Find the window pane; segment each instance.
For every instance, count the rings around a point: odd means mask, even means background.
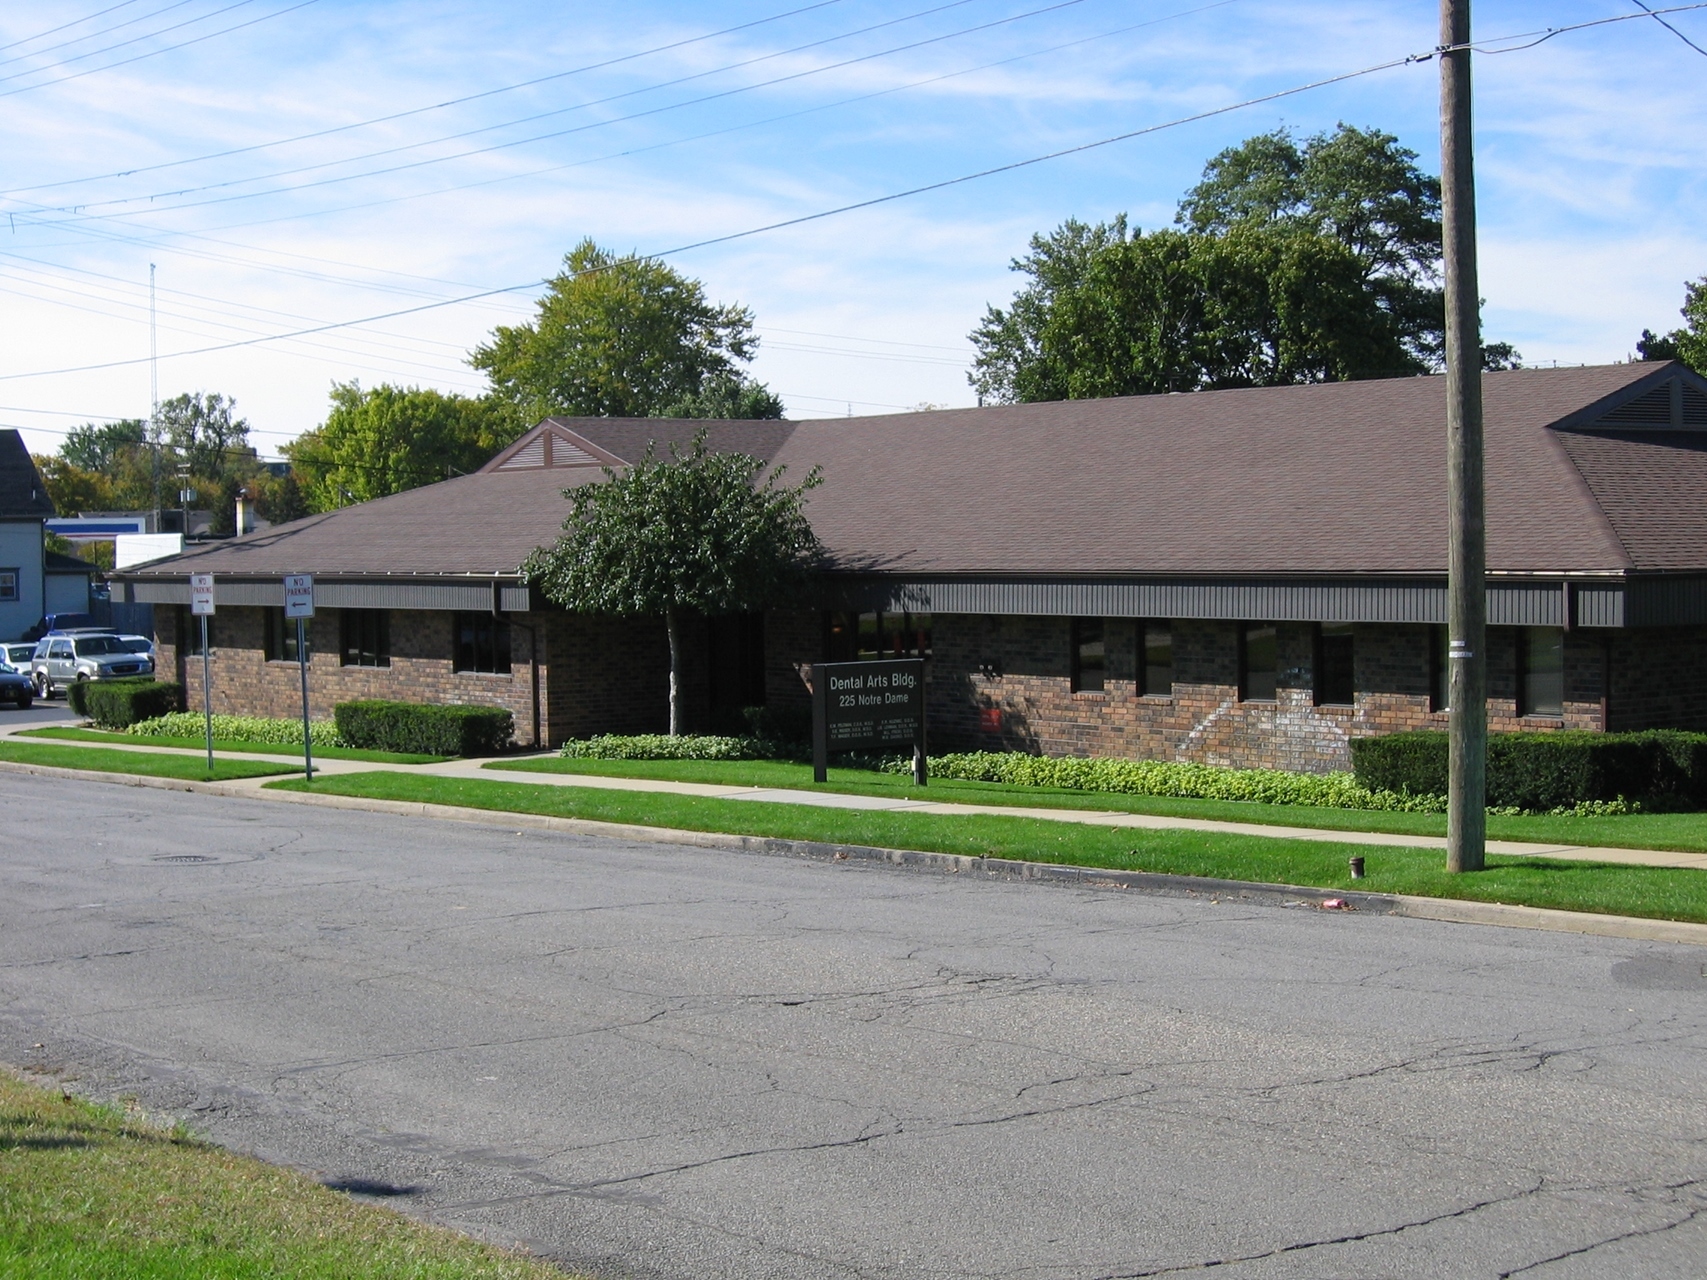
[[[855,660],[856,655],[856,639],[858,620],[855,614],[844,612],[832,612],[827,615],[826,627],[825,662],[838,662]]]
[[[1559,628],[1525,628],[1522,638],[1522,715],[1563,716],[1564,671],[1563,631]]]
[[[855,657],[860,660],[871,660],[883,657],[880,625],[881,619],[879,613],[871,612],[859,614],[858,633]]]
[[[1174,681],[1171,624],[1165,621],[1149,621],[1141,624],[1142,694],[1146,696],[1171,696]]]
[[[1353,705],[1355,700],[1353,628],[1350,623],[1323,623],[1319,630],[1316,677],[1316,702],[1322,705]]]
[[[1106,655],[1104,636],[1104,624],[1102,619],[1074,619],[1072,626],[1073,660],[1072,685],[1073,691],[1102,691],[1105,685]]]
[[[1243,681],[1242,696],[1244,700],[1275,701],[1277,689],[1278,649],[1275,625],[1246,623],[1243,629],[1243,648],[1242,659]]]

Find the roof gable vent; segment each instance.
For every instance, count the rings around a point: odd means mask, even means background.
[[[617,460],[593,451],[596,447],[565,430],[555,427],[544,427],[521,439],[493,464],[489,464],[489,470],[506,471],[550,469],[608,465]]]
[[[1707,428],[1707,394],[1690,382],[1683,382],[1682,424],[1687,427]]]
[[[498,470],[538,469],[546,466],[546,436],[542,433],[527,441],[509,457],[498,465]]]
[[[1671,383],[1667,382],[1614,407],[1600,416],[1594,425],[1618,428],[1668,428],[1672,426],[1672,406]]]

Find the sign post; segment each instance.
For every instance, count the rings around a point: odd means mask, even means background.
[[[308,686],[308,653],[305,620],[314,618],[313,579],[311,575],[286,575],[283,581],[284,612],[287,620],[295,619],[301,687],[304,740],[305,778],[311,780],[313,774]]]
[[[215,598],[214,575],[207,573],[190,574],[191,614],[199,619],[201,650],[203,662],[204,721],[206,732],[207,765],[210,776],[214,770],[213,732],[211,722],[211,671],[209,651],[209,619],[215,612]]]
[[[828,755],[833,751],[893,749],[911,745],[915,786],[926,786],[924,687],[924,660],[914,658],[812,665],[814,778],[819,782],[827,781]]]

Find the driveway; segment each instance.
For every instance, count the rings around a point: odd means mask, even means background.
[[[129,1092],[226,1143],[383,1193],[391,1204],[612,1277],[1112,1277],[1211,1272],[1218,1277],[1698,1277],[1707,1242],[1707,949],[1079,889],[547,834],[59,780],[0,775],[0,1059],[70,1072],[92,1092]]]

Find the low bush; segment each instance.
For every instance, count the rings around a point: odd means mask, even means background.
[[[145,678],[104,681],[83,681],[68,685],[68,702],[72,711],[107,729],[125,729],[136,722],[178,710],[183,704],[183,691],[181,685]]]
[[[299,747],[302,742],[302,720],[216,714],[212,718],[215,739],[226,741]],[[199,738],[205,733],[204,716],[198,712],[178,712],[137,722],[129,726],[125,732],[140,735]],[[338,736],[335,722],[310,721],[310,740],[314,746],[337,747],[346,745]]]
[[[607,734],[585,739],[567,741],[561,749],[561,756],[569,758],[619,760],[745,760],[767,758],[771,755],[770,744],[758,738],[703,735],[667,735],[659,734],[625,735]]]
[[[338,734],[346,745],[360,749],[448,756],[493,755],[506,749],[513,741],[514,725],[512,712],[501,708],[455,704],[417,704],[380,700],[361,700],[338,704],[333,710]]]
[[[1488,737],[1487,800],[1490,806],[1540,812],[1624,800],[1652,806],[1700,808],[1707,803],[1707,734],[1661,731],[1610,734],[1587,731],[1498,733]],[[1411,794],[1443,795],[1447,789],[1448,734],[1438,730],[1353,740],[1352,751],[1356,780],[1365,788]]]
[[[929,760],[930,775],[950,779],[1164,797],[1223,800],[1387,811],[1444,812],[1445,799],[1432,795],[1407,795],[1388,790],[1376,791],[1360,785],[1351,773],[1306,774],[1264,769],[1232,769],[1202,764],[1101,758],[1047,757],[1015,752],[977,752],[932,756]],[[889,772],[910,773],[911,761],[897,758],[884,765]]]

